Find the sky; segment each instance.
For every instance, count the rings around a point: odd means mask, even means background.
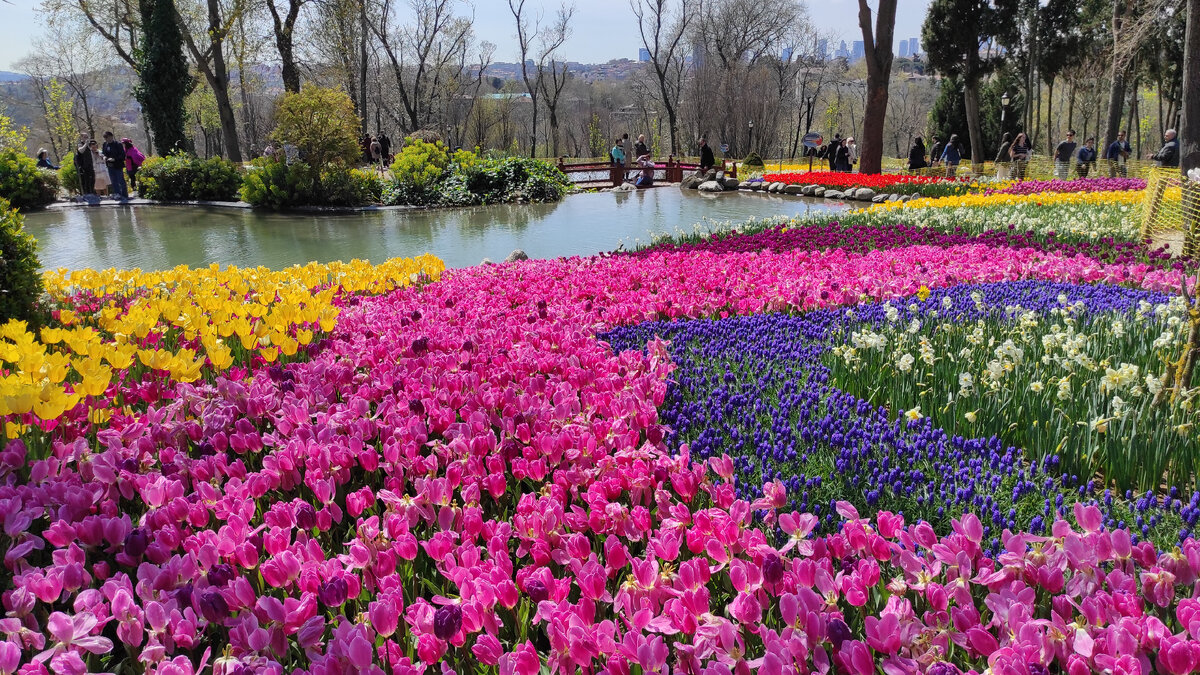
[[[615,58],[637,59],[640,42],[633,13],[626,0],[577,0],[572,36],[563,48],[564,59],[585,63],[602,63]],[[41,20],[35,9],[40,0],[0,0],[0,70],[12,70],[15,62],[29,53],[32,41],[41,33]],[[517,61],[511,14],[505,0],[473,0],[477,36],[497,45],[496,61]],[[857,0],[806,0],[811,15],[818,25],[838,35],[850,45],[853,40],[861,39],[857,18]],[[930,0],[898,0],[896,40],[918,37]],[[561,0],[528,0],[527,8],[542,8],[548,19],[561,4]]]

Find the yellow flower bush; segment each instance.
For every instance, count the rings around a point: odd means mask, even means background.
[[[83,401],[90,421],[107,419],[111,409],[132,402],[131,390],[146,382],[191,382],[239,366],[248,368],[258,357],[269,364],[294,357],[302,348],[335,328],[340,309],[336,300],[344,294],[377,295],[424,280],[437,281],[446,267],[440,259],[427,255],[412,259],[393,259],[376,266],[363,261],[311,264],[275,271],[264,268],[211,267],[194,269],[183,266],[160,272],[109,270],[58,271],[45,273],[45,288],[55,302],[70,308],[57,311],[57,324],[34,333],[26,323],[14,320],[0,326],[0,417],[29,414],[51,427]],[[23,426],[10,421],[8,429],[11,438]]]

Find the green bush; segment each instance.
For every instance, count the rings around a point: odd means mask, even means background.
[[[431,143],[416,139],[408,142],[398,155],[391,167],[393,183],[389,191],[388,202],[416,205],[430,205],[438,203],[439,199],[438,185],[445,175],[450,162],[450,157],[445,148],[440,142]]]
[[[39,169],[35,160],[13,149],[0,150],[0,195],[7,199],[13,208],[39,208],[51,203],[56,199],[59,186],[58,178],[53,172]]]
[[[242,171],[238,165],[220,158],[202,159],[186,154],[181,153],[163,157],[151,157],[145,161],[138,172],[139,190],[142,196],[149,199],[168,201],[231,201],[235,199],[242,184]]]
[[[384,196],[384,202],[391,204],[461,206],[516,202],[548,202],[560,200],[572,188],[569,179],[552,164],[544,161],[520,157],[482,158],[468,151],[456,151],[448,160],[437,181],[430,178],[438,173],[440,156],[433,155],[439,161],[428,161],[429,146],[420,148],[403,165],[400,158],[393,166],[394,181]],[[413,175],[425,180],[414,180]]]
[[[336,165],[328,167],[318,175],[308,164],[301,162],[291,164],[265,159],[254,161],[244,181],[241,193],[242,199],[250,204],[275,210],[282,210],[304,206],[332,206],[355,207],[381,202],[385,184],[379,175],[371,171],[351,169]]]
[[[29,321],[35,325],[40,323],[36,305],[43,290],[39,261],[36,253],[37,241],[23,229],[23,218],[17,211],[10,209],[7,201],[0,199],[0,325],[12,319]]]
[[[760,155],[756,152],[751,151],[744,159],[741,164],[746,169],[750,171],[763,171],[765,167],[764,162]]]
[[[67,193],[71,195],[76,195],[80,194],[80,185],[77,171],[71,157],[67,157],[67,161],[64,161],[58,171],[58,179],[61,186],[66,189]]]

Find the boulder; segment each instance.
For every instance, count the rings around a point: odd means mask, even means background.
[[[874,198],[877,196],[875,191],[869,188],[859,188],[853,197],[862,201],[874,201]]]
[[[745,186],[754,191],[761,191],[765,184],[761,181],[756,181],[754,182],[745,184]]]
[[[495,263],[488,258],[484,258],[480,263],[480,266],[485,266],[494,265]]]
[[[808,196],[813,196],[815,191],[818,186],[814,185],[808,185],[803,187],[802,194]]]
[[[710,180],[700,184],[697,189],[703,192],[720,192],[724,191],[723,184],[715,180]]]
[[[679,185],[681,189],[695,189],[699,183],[699,179],[693,175],[688,175],[683,178]]]
[[[917,199],[921,199],[923,196],[919,193],[914,193],[911,195],[911,199],[915,200]]]
[[[888,201],[890,202],[899,201],[900,197],[901,196],[895,193],[893,193],[888,196],[887,202]]]
[[[772,192],[779,193],[783,192],[783,190],[788,186],[782,182],[776,182],[772,184]]]
[[[794,185],[788,185],[784,190],[786,194],[793,195],[801,195],[804,186]]]
[[[825,192],[825,188],[820,186],[816,186],[811,194],[816,197],[820,197],[824,196]]]
[[[874,203],[884,203],[887,199],[887,195],[877,195],[870,200]]]
[[[631,183],[622,183],[622,184],[612,189],[613,192],[634,192],[637,190],[636,186]]]
[[[735,190],[739,188],[740,183],[738,179],[734,178],[728,178],[728,177],[723,180],[723,185],[726,190]]]
[[[838,200],[846,198],[843,192],[835,190],[826,190],[824,193],[824,197],[828,199]]]
[[[858,188],[852,187],[842,192],[845,199],[855,199],[857,194]]]
[[[507,256],[504,261],[506,263],[529,260],[529,256],[521,249],[516,249]]]

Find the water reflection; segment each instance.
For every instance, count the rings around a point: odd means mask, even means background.
[[[163,269],[183,264],[195,267],[215,263],[278,268],[294,264],[361,258],[377,262],[392,257],[434,253],[452,267],[474,266],[485,258],[499,261],[517,247],[536,258],[593,254],[650,239],[651,233],[691,230],[694,223],[779,215],[792,216],[832,209],[824,203],[774,195],[734,193],[711,195],[661,188],[647,191],[574,195],[559,203],[542,205],[505,205],[434,211],[387,210],[350,214],[280,214],[243,210],[184,207],[113,207],[40,212],[26,215],[26,229],[39,240],[41,261],[46,268],[122,268]]]

